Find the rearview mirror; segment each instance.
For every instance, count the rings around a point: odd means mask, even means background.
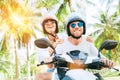
[[[117,46],[117,42],[113,40],[105,40],[100,47],[99,50],[100,51],[103,49],[109,50],[113,49]]]
[[[39,48],[44,48],[51,47],[54,51],[54,48],[50,42],[50,41],[45,38],[40,38],[42,39],[38,39],[34,41],[35,45]]]
[[[100,51],[104,49],[109,50],[114,49],[117,45],[118,43],[116,41],[112,40],[105,40],[100,47],[98,53],[98,57],[100,58],[101,57],[100,52]]]

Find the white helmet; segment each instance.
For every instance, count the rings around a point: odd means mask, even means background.
[[[43,19],[41,24],[42,24],[44,34],[48,34],[48,33],[45,28],[44,25],[45,22],[49,20],[54,20],[56,25],[56,31],[54,32],[58,33],[58,21],[56,16],[54,15],[49,15],[51,14],[43,16]]]
[[[80,16],[81,15],[77,13],[73,13],[71,14],[70,14],[66,20],[66,28],[68,36],[71,36],[71,33],[69,27],[70,23],[74,22],[75,21],[79,21],[83,22],[83,34],[87,33],[86,32],[86,25],[84,21]]]

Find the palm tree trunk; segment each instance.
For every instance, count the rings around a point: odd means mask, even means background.
[[[18,59],[18,55],[16,49],[16,40],[14,38],[14,49],[15,57],[16,69],[16,80],[20,79],[19,78],[19,68]]]
[[[30,62],[29,55],[29,51],[28,44],[26,45],[27,51],[27,65],[28,69],[27,67],[28,71],[28,80],[31,80],[30,76],[31,78],[30,71]]]

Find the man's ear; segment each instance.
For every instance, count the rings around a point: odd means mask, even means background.
[[[86,41],[93,43],[94,41],[92,37],[88,36],[87,35]]]

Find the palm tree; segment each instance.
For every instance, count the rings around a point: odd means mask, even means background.
[[[85,6],[81,3],[84,3],[84,1],[82,0],[78,2],[77,0],[54,0],[48,1],[50,0],[43,0],[45,1],[41,0],[36,0],[37,9],[41,9],[39,10],[43,9],[45,9],[41,11],[41,13],[42,15],[52,13],[54,13],[57,17],[59,21],[60,25],[60,31],[64,31],[64,29],[65,19],[68,17],[66,16],[72,12],[77,12],[75,11],[79,12],[82,12],[81,16],[82,15],[86,14],[85,13],[85,11],[81,11],[85,9]],[[75,7],[73,6],[76,5]],[[73,3],[74,1],[74,5]]]
[[[29,10],[31,9],[27,6],[23,4],[22,5],[17,2],[18,1],[14,0],[10,1],[12,0],[4,1],[5,0],[1,1],[2,6],[1,4],[0,9],[2,12],[1,16],[2,20],[3,21],[0,21],[2,24],[3,26],[4,24],[4,29],[0,30],[6,34],[5,37],[6,35],[5,39],[7,43],[7,41],[11,41],[11,39],[14,43],[15,44],[10,44],[13,46],[15,55],[16,71],[16,79],[18,80],[19,76],[19,59],[17,51],[17,49],[23,46],[25,46],[27,51],[26,53],[27,57],[27,64],[30,65],[29,60],[29,58],[28,45],[32,36],[35,36],[35,32],[33,31],[34,27],[37,27],[35,26],[34,25],[34,20],[32,11]],[[28,73],[30,77],[30,68],[28,68]]]
[[[0,43],[0,73],[1,77],[2,75],[4,76],[0,78],[1,80],[6,79],[7,79],[5,76],[5,75],[10,78],[11,75],[9,74],[10,70],[10,68],[12,65],[13,64],[9,61],[10,57],[8,46],[5,41],[7,41],[3,39],[3,40],[0,41],[1,45]],[[5,37],[5,36],[4,35],[4,37]],[[5,78],[4,79],[4,77],[5,77]]]
[[[101,3],[102,4],[107,3],[105,8],[104,9],[106,10],[102,10],[98,9],[99,11],[99,15],[97,17],[97,21],[100,21],[94,24],[94,26],[100,29],[98,29],[98,30],[91,34],[93,35],[93,34],[97,36],[95,42],[95,44],[97,47],[101,45],[100,44],[105,40],[108,39],[115,40],[119,43],[120,41],[119,37],[120,37],[119,31],[120,27],[119,21],[120,23],[119,15],[120,17],[119,8],[120,4],[119,4],[116,5],[116,9],[115,12],[112,12],[112,15],[110,11],[112,10],[113,11],[112,7],[113,8],[114,8],[112,4],[113,2],[114,4],[114,0],[107,0]],[[118,62],[120,58],[120,53],[119,55],[120,50],[119,49],[120,45],[118,44],[118,47],[115,49],[111,51],[113,52],[106,52],[106,51],[102,53],[107,53],[103,55],[107,56],[110,60],[111,59],[115,61]],[[120,2],[120,0],[119,1],[118,3]]]

